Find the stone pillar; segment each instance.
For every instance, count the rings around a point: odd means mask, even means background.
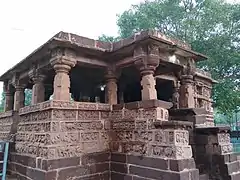
[[[179,109],[179,98],[180,94],[179,96],[180,82],[178,81],[174,83],[174,92],[172,96],[172,101],[174,110],[175,109]]]
[[[141,76],[142,94],[142,100],[158,99],[157,98],[157,92],[155,87],[156,83],[154,76],[155,69],[158,67],[159,63],[159,53],[158,46],[154,45],[147,45],[145,46],[137,47],[134,51],[134,56],[135,62],[134,62],[137,67],[140,71]]]
[[[118,102],[117,103],[118,98],[117,93],[118,88],[117,85],[117,80],[116,71],[112,69],[108,69],[106,75],[105,74],[106,84],[106,91],[105,96],[106,96],[105,100],[106,98],[106,103],[111,104],[117,104]]]
[[[64,49],[56,48],[52,53],[52,59],[50,60],[51,64],[56,72],[54,80],[54,83],[53,88],[54,86],[53,99],[56,100],[63,100],[70,101],[70,80],[69,73],[72,67],[74,67],[76,64],[76,56],[74,52],[72,50],[68,49]]]
[[[5,113],[7,111],[13,110],[13,98],[14,94],[10,88],[10,86],[8,82],[5,82],[4,85],[4,92],[5,96],[4,109]]]
[[[194,75],[193,66],[192,68],[189,62],[186,68],[185,68],[181,77],[180,95],[180,108],[193,108],[195,107],[194,92],[194,88],[193,73]]]
[[[32,105],[35,104],[42,102],[45,100],[45,88],[43,82],[45,78],[45,76],[34,70],[33,70],[29,72],[29,75],[32,80],[34,84],[32,88],[32,101],[31,103]]]
[[[142,88],[141,94],[142,92],[142,100],[158,99],[157,98],[157,92],[155,87],[156,83],[155,79],[153,75],[153,71],[152,73],[146,74],[142,74],[142,78],[141,82]]]
[[[14,101],[14,110],[17,111],[21,108],[24,107],[25,95],[25,91],[24,93],[25,89],[25,85],[15,85]]]

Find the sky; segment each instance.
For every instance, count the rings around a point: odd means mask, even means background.
[[[118,29],[116,24],[117,14],[121,13],[125,10],[130,8],[132,4],[137,4],[143,0],[37,0],[2,0],[0,3],[0,20],[1,24],[0,29],[0,33],[1,37],[0,42],[0,53],[1,55],[0,74],[2,74],[24,58],[57,33],[61,31],[75,33],[79,35],[91,38],[96,39],[103,34],[115,36],[118,34]],[[0,83],[0,93],[2,90],[2,83]]]
[[[0,0],[0,33],[1,37],[0,42],[0,53],[1,57],[0,70],[0,74],[2,74],[24,58],[53,36],[60,31],[71,32],[83,36],[96,39],[103,34],[115,36],[118,34],[118,29],[116,23],[117,15],[130,8],[132,4],[137,4],[144,0],[37,0]],[[2,90],[2,83],[0,83],[0,93]]]

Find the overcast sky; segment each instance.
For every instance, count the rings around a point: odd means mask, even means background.
[[[0,46],[0,55],[1,59],[0,74],[2,74],[37,48],[42,44],[52,37],[52,36],[60,31],[72,32],[80,35],[92,38],[97,38],[102,34],[117,36],[118,29],[116,23],[116,15],[131,7],[131,5],[144,0],[37,0],[0,0],[0,23],[1,21],[0,32],[1,37]],[[2,84],[0,84],[0,92],[2,89]]]

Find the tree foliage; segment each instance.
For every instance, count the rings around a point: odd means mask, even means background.
[[[115,42],[119,40],[121,38],[118,37],[108,36],[104,34],[103,34],[97,38],[100,39],[98,40],[105,42]]]
[[[120,36],[124,38],[129,36],[134,33],[142,30],[151,29],[155,29],[169,36],[183,40],[191,44],[192,48],[197,51],[207,55],[209,60],[199,63],[198,66],[203,69],[209,71],[212,75],[219,83],[214,87],[213,96],[215,104],[218,108],[219,112],[226,114],[239,110],[240,102],[240,20],[240,4],[231,4],[221,0],[156,0],[154,1],[146,1],[137,5],[135,5],[118,16],[117,24],[119,28]]]

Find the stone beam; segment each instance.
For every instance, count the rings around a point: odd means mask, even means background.
[[[108,67],[108,63],[105,62],[97,59],[84,57],[80,56],[78,56],[77,55],[76,60],[78,63],[91,65],[103,67]]]
[[[177,80],[177,78],[175,76],[171,75],[158,75],[154,77],[157,79],[161,79],[174,81],[174,84]]]
[[[116,63],[116,67],[119,67],[117,68],[122,67],[120,68],[128,66],[134,63],[134,58],[132,57],[127,57],[117,62]]]

